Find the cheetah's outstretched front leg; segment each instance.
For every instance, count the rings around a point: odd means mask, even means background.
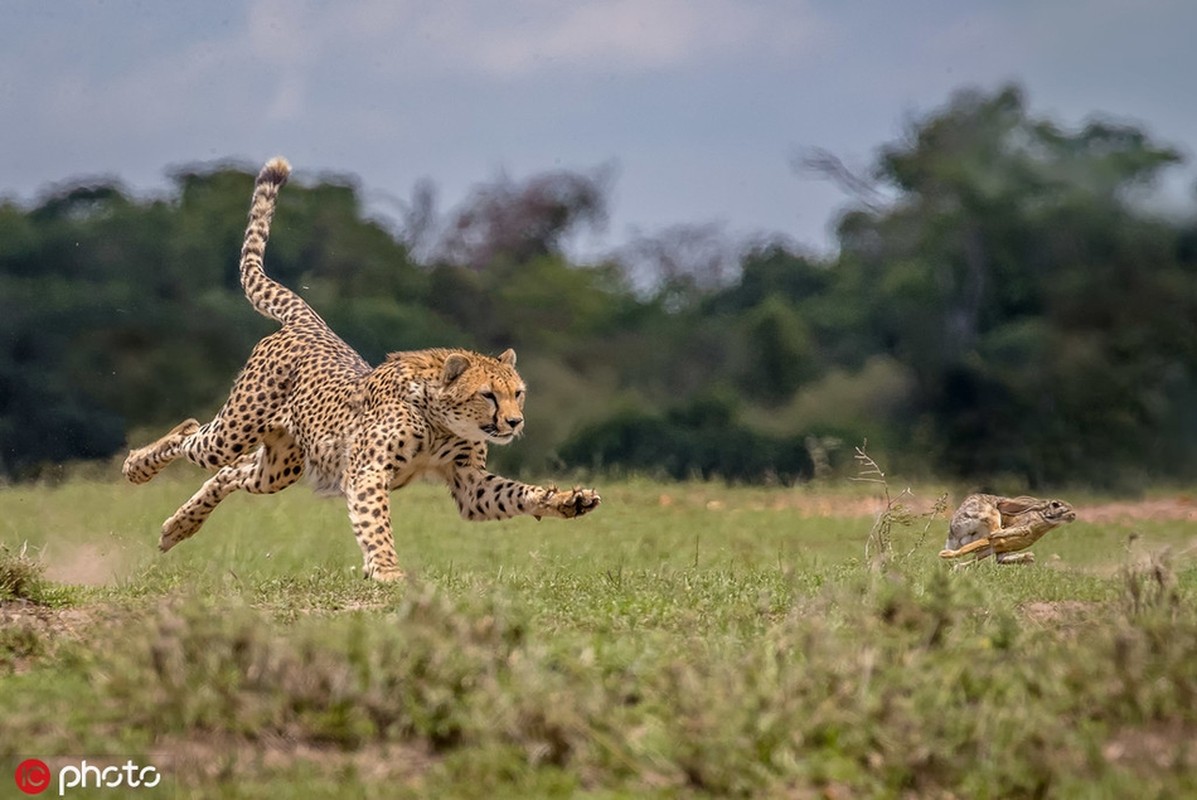
[[[456,465],[447,479],[462,517],[469,520],[500,520],[522,515],[541,517],[574,518],[593,511],[601,502],[600,496],[592,489],[575,488],[568,490],[530,485],[495,475],[477,467]]]
[[[151,444],[130,451],[122,467],[122,471],[127,480],[135,484],[142,484],[151,480],[165,467],[182,454],[182,446],[188,437],[198,431],[200,426],[196,419],[188,419],[178,424],[166,434]]]
[[[244,490],[254,494],[268,494],[280,491],[295,483],[302,475],[304,470],[302,455],[293,438],[285,432],[276,432],[259,449],[220,469],[185,503],[163,523],[159,547],[163,553],[196,533],[219,503],[237,490]]]

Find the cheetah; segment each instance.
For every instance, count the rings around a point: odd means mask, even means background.
[[[282,326],[258,342],[235,381],[226,403],[209,423],[186,419],[153,443],[130,452],[123,465],[123,475],[135,485],[149,481],[180,456],[214,474],[162,525],[159,547],[164,553],[195,534],[220,502],[239,489],[256,495],[279,492],[307,476],[318,493],[343,497],[364,562],[364,576],[381,582],[403,579],[393,540],[389,494],[424,473],[445,480],[463,519],[498,520],[518,516],[573,518],[592,512],[602,501],[593,489],[527,485],[486,471],[488,444],[507,445],[524,431],[525,385],[516,370],[516,354],[510,348],[495,358],[464,350],[444,348],[392,353],[373,369],[301,297],[265,274],[263,260],[277,196],[292,171],[286,159],[276,158],[266,163],[256,179],[239,268],[244,293],[254,309]]]

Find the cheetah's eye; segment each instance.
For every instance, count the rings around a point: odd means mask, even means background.
[[[479,393],[481,397],[497,405],[497,397],[493,391],[484,391]]]

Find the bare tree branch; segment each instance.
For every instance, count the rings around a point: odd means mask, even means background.
[[[880,210],[883,204],[883,198],[874,180],[867,175],[850,168],[836,155],[825,148],[807,148],[797,154],[792,159],[792,168],[800,174],[805,173],[813,174],[822,179],[829,180],[851,197],[871,210]]]

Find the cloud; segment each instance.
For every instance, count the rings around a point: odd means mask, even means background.
[[[781,56],[809,42],[816,24],[800,2],[770,11],[760,4],[722,0],[591,0],[577,3],[531,2],[523,4],[536,13],[493,31],[470,31],[478,46],[469,48],[478,67],[502,75],[518,75],[542,68],[569,65],[619,71],[665,68],[684,65],[713,57],[766,52]]]
[[[382,0],[361,0],[352,4],[302,5],[275,0],[257,0],[249,14],[249,39],[256,52],[279,67],[310,66],[331,55],[371,58],[380,68],[433,67],[441,71],[477,73],[503,79],[524,77],[537,72],[567,68],[600,70],[605,73],[680,67],[718,57],[752,55],[787,57],[817,40],[818,22],[801,0],[773,3],[738,0],[576,0],[566,3],[555,0],[512,0],[501,5],[479,0],[448,0],[435,4]]]

